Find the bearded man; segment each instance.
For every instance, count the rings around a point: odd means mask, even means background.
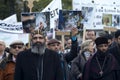
[[[17,58],[16,63],[15,73],[14,80],[63,80],[63,76],[62,69],[60,61],[59,55],[55,52],[46,48],[46,37],[45,33],[39,30],[35,30],[35,31],[31,33],[31,48],[18,54]]]
[[[104,37],[99,37],[95,39],[95,40],[97,51],[93,56],[92,58],[88,60],[84,68],[83,73],[82,80],[120,80],[120,67],[117,61],[114,56],[109,53],[108,50],[108,39]]]

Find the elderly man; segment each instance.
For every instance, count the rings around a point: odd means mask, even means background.
[[[4,41],[0,40],[0,80],[3,80],[3,72],[5,67],[6,61],[7,58],[9,53],[5,52],[5,50],[6,46]]]
[[[1,40],[0,43],[0,64],[4,58],[8,56],[8,53],[6,52],[5,51],[6,46],[4,41]]]
[[[50,39],[47,44],[48,48],[54,51],[58,52],[59,55],[61,60],[62,69],[64,76],[64,80],[73,80],[71,75],[72,75],[69,68],[71,66],[67,64],[71,63],[69,62],[72,61],[76,56],[77,58],[77,52],[78,46],[77,37],[76,36],[78,32],[78,29],[74,27],[71,29],[71,42],[72,42],[70,51],[65,54],[61,51],[61,42],[59,40],[55,39]]]
[[[15,64],[16,64],[16,57],[18,54],[20,52],[24,50],[24,43],[22,41],[16,40],[17,41],[13,41],[10,45],[9,53],[10,51],[10,53],[7,58],[4,62],[5,62],[4,67],[4,72],[2,77],[4,78],[1,80],[14,80]]]
[[[14,80],[63,80],[63,77],[62,68],[60,64],[60,60],[59,55],[55,52],[46,48],[46,40],[45,36],[46,37],[45,33],[39,30],[35,30],[35,31],[31,33],[31,48],[18,54],[16,62],[15,76]]]

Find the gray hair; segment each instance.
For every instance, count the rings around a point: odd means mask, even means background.
[[[85,40],[81,45],[81,50],[83,51],[88,50],[88,47],[91,42],[94,42],[91,40]]]

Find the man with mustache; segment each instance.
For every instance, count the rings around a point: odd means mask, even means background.
[[[18,54],[16,62],[16,66],[14,80],[63,80],[63,78],[62,67],[61,67],[59,55],[55,52],[46,48],[46,37],[45,32],[43,32],[39,30],[35,30],[35,31],[31,33],[31,48]]]
[[[95,54],[94,53],[93,57],[88,60],[85,65],[83,72],[82,80],[120,80],[120,75],[119,77],[120,73],[120,67],[117,61],[113,55],[109,53],[108,48],[108,39],[104,37],[99,37],[95,39],[96,46],[97,50]]]

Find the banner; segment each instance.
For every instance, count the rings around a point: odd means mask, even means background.
[[[44,12],[50,12],[50,28],[56,28],[57,25],[58,27],[58,22],[57,24],[59,15],[59,10],[62,9],[62,4],[61,0],[53,0],[46,8],[41,11]]]
[[[12,42],[16,40],[20,40],[24,42],[24,44],[28,43],[29,41],[29,34],[14,34],[10,33],[0,32],[1,35],[2,33],[2,36],[0,36],[0,40],[4,41],[5,42],[7,47],[9,47],[9,46]]]
[[[0,31],[8,32],[13,33],[23,33],[22,22],[18,22],[13,24],[14,23],[3,22],[5,21],[0,21]]]
[[[17,19],[16,14],[11,15],[10,17],[6,18],[3,20],[2,21],[9,23],[17,23]]]
[[[72,9],[75,10],[81,10],[81,0],[72,0]]]
[[[84,22],[83,20],[84,27],[86,27],[86,29],[96,29],[94,30],[104,29],[104,27],[115,28],[120,29],[120,0],[104,0],[106,1],[102,0],[79,0],[79,2],[75,2],[75,0],[73,0],[74,4],[73,5],[73,9],[75,9],[75,7],[81,10],[84,15],[83,17],[84,19],[83,18]],[[79,5],[80,7],[77,6]],[[79,3],[80,2],[82,3]]]

